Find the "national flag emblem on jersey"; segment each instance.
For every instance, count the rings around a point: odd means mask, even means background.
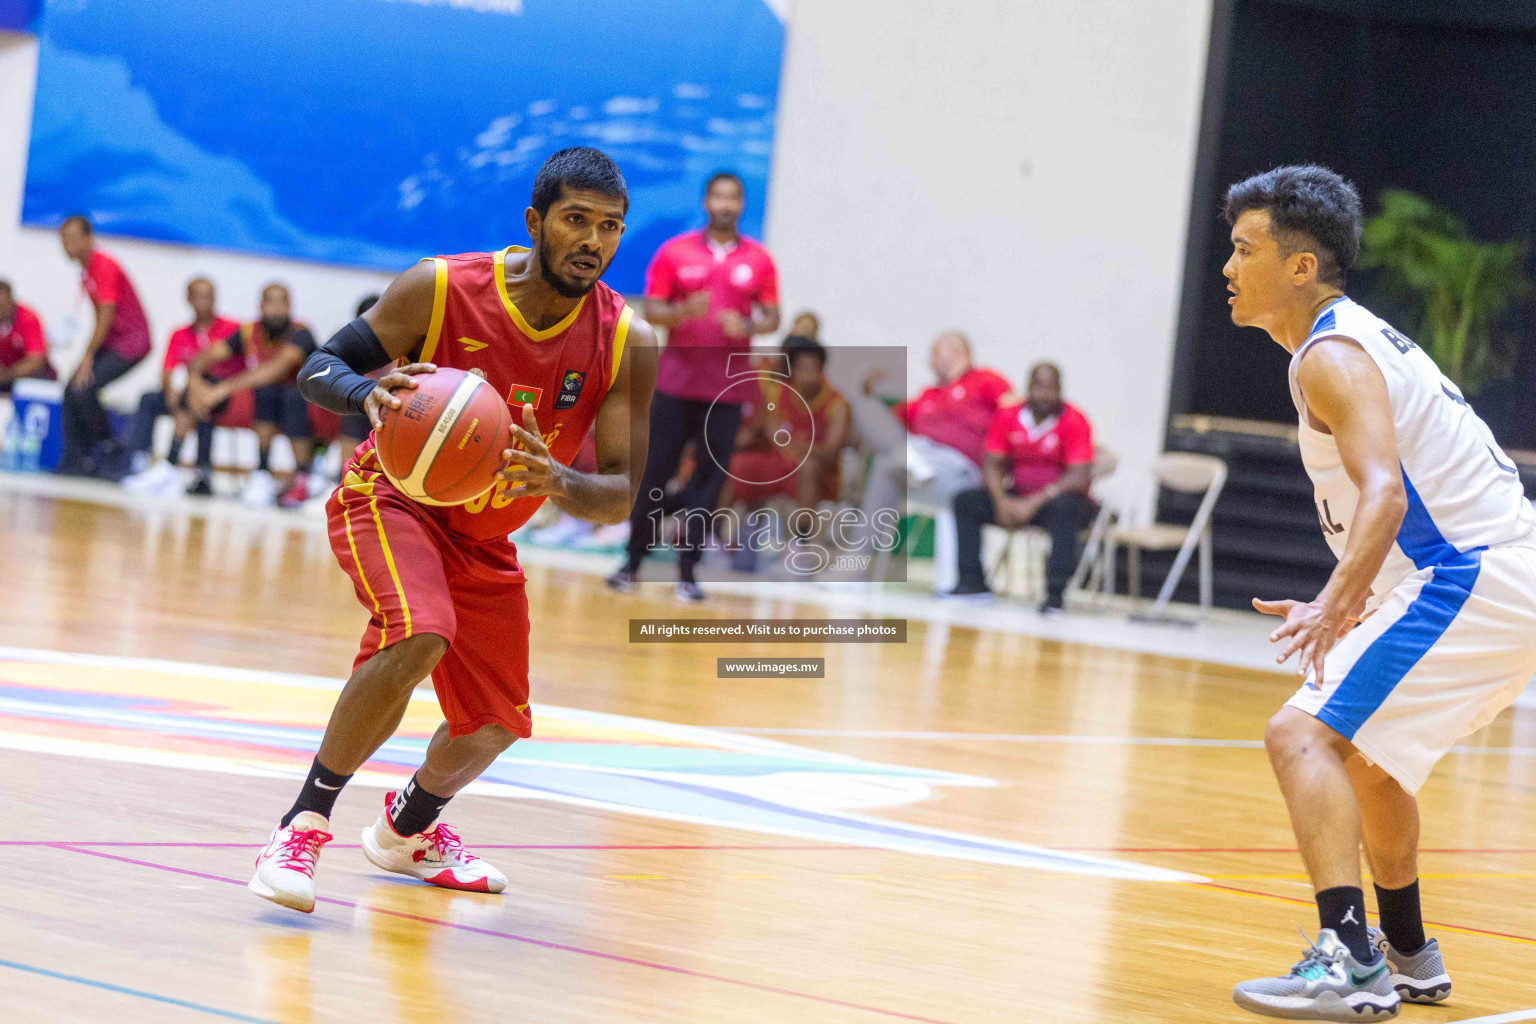
[[[533,387],[524,385],[513,385],[510,390],[508,398],[509,403],[518,406],[525,404],[531,404],[535,409],[539,408],[542,398],[542,388]]]
[[[555,401],[555,410],[563,410],[572,408],[578,401],[584,385],[585,374],[579,371],[569,370],[564,373],[560,390]]]

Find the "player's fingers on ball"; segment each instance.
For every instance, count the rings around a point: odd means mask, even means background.
[[[437,368],[435,364],[427,363],[412,363],[400,368],[397,372],[409,375],[420,375],[433,373]]]

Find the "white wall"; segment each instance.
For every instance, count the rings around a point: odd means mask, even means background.
[[[1208,35],[1211,0],[961,0],[945,4],[923,0],[798,0],[792,5],[767,234],[780,266],[787,308],[810,306],[823,314],[826,342],[909,345],[909,388],[927,383],[926,344],[940,330],[955,325],[970,334],[979,359],[1018,381],[1030,362],[1047,357],[1062,364],[1068,398],[1082,407],[1104,440],[1132,464],[1144,464],[1161,446]]]
[[[185,283],[194,276],[208,276],[217,284],[221,312],[240,320],[254,319],[261,287],[276,280],[287,284],[292,292],[295,318],[309,322],[320,341],[353,317],[357,301],[366,294],[383,290],[391,275],[101,235],[98,246],[118,258],[133,281],[146,310],[157,351],[105,393],[109,403],[125,410],[136,407],[138,396],[157,382],[160,362],[170,331],[192,319],[185,302]],[[68,340],[54,347],[50,356],[63,375],[75,366],[94,321],[90,306],[80,293],[78,267],[66,259],[55,232],[19,227],[35,78],[37,46],[33,38],[0,32],[0,277],[12,280],[18,300],[36,309],[51,335]]]
[[[937,331],[956,325],[971,334],[980,360],[1018,380],[1032,360],[1051,357],[1063,365],[1069,399],[1084,408],[1103,439],[1133,464],[1148,460],[1161,443],[1211,0],[966,0],[942,5],[926,0],[796,0],[788,10],[789,32],[767,235],[780,267],[786,313],[807,305],[822,313],[829,343],[909,345],[909,387],[927,381],[926,344]],[[348,320],[358,297],[387,283],[384,275],[106,237],[137,284],[158,343],[185,318],[183,283],[198,272],[216,279],[225,311],[249,319],[261,285],[280,278],[294,290],[296,315],[312,323],[321,337]],[[0,35],[0,270],[56,331],[75,315],[77,335],[89,328],[89,312],[53,233],[17,228],[35,74],[35,43]],[[150,382],[156,370],[146,365],[115,391],[129,399]]]

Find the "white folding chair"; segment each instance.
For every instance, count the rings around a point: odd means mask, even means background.
[[[1139,499],[1145,493],[1128,481],[1100,509],[1072,583],[1073,589],[1083,586],[1109,595],[1114,588],[1116,548],[1126,547],[1131,596],[1140,597],[1140,555],[1142,550],[1177,550],[1174,562],[1152,605],[1142,618],[1167,620],[1166,608],[1191,558],[1198,549],[1199,597],[1202,612],[1212,605],[1213,580],[1211,515],[1227,477],[1226,463],[1217,457],[1170,451],[1153,462],[1149,482],[1179,493],[1203,495],[1189,526],[1156,523],[1132,524],[1137,511],[1147,504]]]

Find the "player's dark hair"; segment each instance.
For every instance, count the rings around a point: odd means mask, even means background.
[[[375,305],[379,300],[381,296],[377,294],[370,294],[363,297],[359,302],[356,308],[355,317],[360,317]]]
[[[1347,273],[1358,258],[1362,228],[1361,200],[1354,186],[1334,171],[1315,165],[1282,166],[1232,185],[1225,196],[1224,216],[1231,225],[1247,210],[1263,209],[1270,214],[1270,230],[1285,257],[1301,251],[1312,251],[1318,260],[1318,279],[1324,283],[1343,289]]]
[[[535,177],[530,204],[542,217],[546,215],[551,205],[561,198],[565,189],[590,191],[622,199],[626,215],[629,207],[627,186],[621,171],[611,158],[599,150],[588,147],[570,147],[556,152],[545,161]]]
[[[736,173],[729,171],[717,171],[707,181],[703,191],[706,196],[717,182],[727,180],[734,182],[744,196],[745,190],[742,180]]]
[[[788,357],[791,367],[798,356],[809,355],[817,360],[823,370],[827,362],[827,350],[819,341],[794,334],[785,339],[781,347],[782,352]]]
[[[61,223],[60,229],[73,225],[88,235],[93,234],[93,227],[88,217],[82,214],[73,214],[66,217]]]

